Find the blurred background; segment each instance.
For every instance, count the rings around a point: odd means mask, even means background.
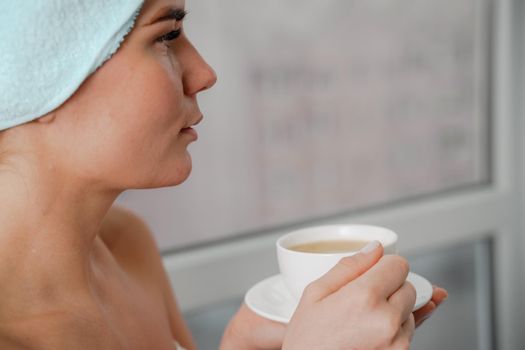
[[[241,303],[246,290],[259,280],[278,273],[273,244],[276,237],[292,229],[326,223],[364,223],[388,226],[400,234],[400,253],[409,258],[412,270],[450,291],[450,298],[416,334],[413,349],[522,349],[519,327],[523,283],[522,262],[522,154],[521,87],[522,27],[525,5],[519,0],[294,0],[282,1],[222,0],[188,0],[185,31],[218,74],[218,84],[198,98],[206,119],[197,127],[200,141],[190,146],[194,167],[190,179],[178,187],[124,192],[117,202],[143,216],[155,234],[175,291],[201,349],[217,349],[225,325]]]

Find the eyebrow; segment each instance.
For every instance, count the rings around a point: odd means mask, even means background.
[[[149,23],[147,24],[150,25],[161,22],[168,21],[172,21],[174,20],[178,22],[183,20],[186,15],[187,15],[187,11],[182,8],[165,7],[159,11],[158,12],[154,17],[155,19]]]

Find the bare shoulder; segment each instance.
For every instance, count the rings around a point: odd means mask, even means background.
[[[109,210],[102,223],[99,235],[107,246],[111,249],[115,248],[119,245],[124,244],[134,244],[138,243],[137,240],[146,240],[154,243],[152,235],[144,220],[140,218],[137,214],[130,210],[116,205],[113,205]]]
[[[157,245],[150,229],[142,218],[130,210],[114,205],[108,212],[103,222],[99,235],[115,258],[126,272],[138,278],[149,289],[160,293],[166,308],[173,335],[178,342],[188,350],[195,349],[194,342],[184,321],[174,295]]]
[[[115,258],[126,270],[130,269],[136,273],[146,273],[147,276],[152,273],[152,267],[161,268],[161,260],[159,251],[151,231],[143,219],[130,210],[119,206],[112,206],[103,220],[99,235],[102,240],[111,252]]]

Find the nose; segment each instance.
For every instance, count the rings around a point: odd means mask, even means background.
[[[194,54],[189,57],[188,68],[185,72],[183,80],[185,94],[191,96],[210,88],[216,83],[217,79],[216,71],[208,64],[194,47],[190,44]]]

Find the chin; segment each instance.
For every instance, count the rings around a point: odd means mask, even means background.
[[[183,162],[179,162],[176,166],[163,170],[164,176],[162,176],[160,182],[157,187],[166,187],[175,186],[180,184],[187,180],[191,173],[192,169],[192,165],[191,158],[188,153],[186,158]]]
[[[157,179],[141,186],[133,187],[135,188],[150,189],[166,187],[170,187],[178,185],[184,182],[189,176],[191,172],[191,169],[180,173],[180,168],[175,175],[173,173],[167,174],[160,179]]]
[[[186,172],[169,183],[164,186],[174,186],[178,185],[182,183],[188,179],[191,173],[191,168]]]
[[[134,188],[151,189],[156,188],[176,186],[184,182],[190,176],[192,169],[192,159],[188,152],[183,155],[169,160],[159,161],[156,166],[150,166],[150,170],[146,171],[144,175],[147,175],[147,179],[143,177],[141,183],[136,183]]]

